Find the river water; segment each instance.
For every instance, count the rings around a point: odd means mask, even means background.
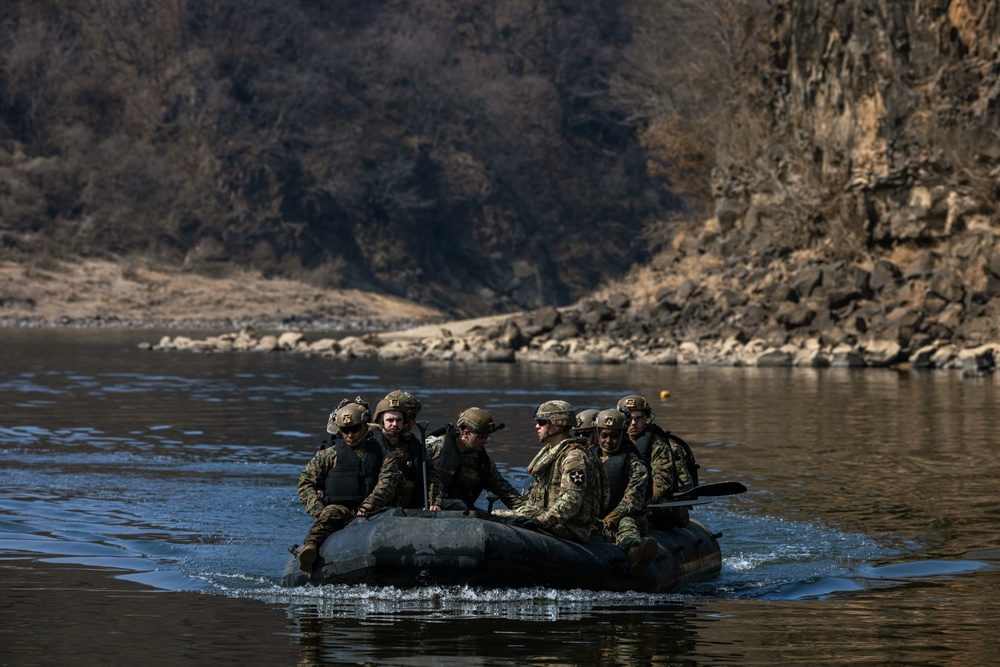
[[[137,344],[160,336],[144,331],[0,330],[0,664],[176,664],[180,663],[446,665],[595,664],[995,664],[1000,651],[993,626],[998,615],[1000,380],[942,371],[924,373],[869,369],[731,368],[349,362],[280,354],[204,355],[139,351]],[[702,466],[702,482],[741,480],[750,492],[696,508],[695,516],[722,534],[723,568],[719,578],[662,595],[543,590],[399,589],[335,586],[286,589],[277,586],[289,546],[300,542],[310,524],[294,492],[298,475],[322,439],[328,413],[342,398],[360,394],[373,403],[396,387],[410,390],[424,403],[420,418],[439,426],[473,404],[486,408],[507,425],[488,446],[514,486],[525,485],[525,467],[537,449],[531,411],[542,400],[562,397],[582,409],[611,407],[620,396],[637,392],[654,400],[658,423],[689,440]]]

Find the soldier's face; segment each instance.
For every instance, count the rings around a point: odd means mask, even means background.
[[[465,446],[461,448],[465,451],[483,451],[489,439],[490,435],[479,435],[467,428],[463,428],[459,437],[461,444]]]
[[[382,414],[382,427],[386,432],[394,435],[401,433],[404,428],[405,418],[402,412],[396,411],[387,411]]]
[[[646,422],[646,417],[642,411],[632,411],[629,418],[628,431],[629,435],[637,435],[645,428]]]
[[[566,428],[562,426],[553,424],[549,420],[543,419],[536,419],[536,434],[540,442],[544,442],[550,438],[553,438],[561,435],[567,432]]]
[[[621,441],[621,431],[608,430],[606,429],[600,431],[598,434],[599,442],[601,449],[608,452],[614,452],[619,448]]]
[[[361,443],[367,435],[369,429],[367,424],[359,424],[361,425],[343,426],[340,427],[340,432],[346,443],[351,446]]]

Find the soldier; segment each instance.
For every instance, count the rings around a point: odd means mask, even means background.
[[[471,407],[462,412],[458,417],[454,425],[449,424],[435,432],[427,441],[428,458],[440,475],[443,486],[444,500],[441,507],[452,510],[472,509],[484,489],[494,493],[509,509],[516,510],[524,504],[524,499],[499,472],[492,457],[485,451],[490,436],[504,426],[495,424],[493,417],[488,411],[477,407]]]
[[[441,509],[442,495],[441,479],[436,468],[429,466],[425,446],[409,430],[415,423],[415,413],[404,411],[404,401],[412,411],[413,403],[401,396],[404,392],[391,392],[376,405],[372,438],[392,454],[403,477],[395,504],[406,509],[424,508],[437,511]],[[421,409],[416,401],[416,410]]]
[[[526,503],[514,512],[498,511],[501,516],[518,516],[515,525],[535,529],[544,529],[560,537],[583,542],[590,536],[600,519],[601,510],[609,500],[607,476],[602,466],[583,438],[572,437],[571,428],[575,423],[575,411],[567,401],[551,400],[541,404],[535,412],[536,434],[543,447],[526,468],[533,478],[527,492]]]
[[[588,409],[577,413],[573,432],[577,437],[581,437],[587,440],[588,446],[593,447],[598,445],[596,433],[595,419],[600,411],[595,409]]]
[[[395,497],[401,476],[394,458],[386,454],[370,435],[369,425],[370,411],[360,397],[353,402],[346,399],[340,403],[331,420],[337,436],[328,448],[320,450],[306,466],[300,476],[297,489],[299,498],[314,521],[299,553],[300,570],[311,574],[321,544],[330,535],[343,527],[355,517],[363,517],[388,505]]]
[[[644,508],[646,503],[649,472],[632,443],[625,436],[626,425],[623,413],[615,408],[599,412],[594,420],[599,446],[594,449],[607,472],[610,492],[608,511],[602,522],[605,534],[613,536],[616,543],[628,556],[631,576],[637,576],[641,574],[656,555],[658,547],[656,540],[647,536],[648,528]]]
[[[674,495],[697,486],[697,464],[687,443],[652,423],[655,417],[650,405],[641,395],[628,395],[619,400],[617,406],[626,419],[628,437],[633,442],[643,461],[650,468],[652,483],[650,503],[655,503],[668,500]],[[654,528],[665,530],[686,526],[690,520],[687,507],[652,509],[651,521]]]
[[[406,420],[403,425],[403,431],[411,432],[416,423],[416,418],[422,408],[420,401],[412,394],[403,390],[395,390],[388,393],[385,398],[387,400],[396,400],[399,407],[402,411]]]

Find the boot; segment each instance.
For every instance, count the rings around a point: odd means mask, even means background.
[[[630,567],[630,576],[640,576],[656,556],[658,548],[658,543],[653,537],[646,537],[640,544],[629,549],[628,556]]]
[[[299,552],[299,558],[300,570],[308,574],[312,574],[313,570],[313,567],[318,555],[318,546],[314,543],[304,543]]]

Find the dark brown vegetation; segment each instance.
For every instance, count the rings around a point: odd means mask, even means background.
[[[643,226],[683,208],[681,187],[691,186],[701,210],[706,200],[703,176],[708,157],[680,119],[705,110],[704,90],[718,90],[720,69],[700,58],[695,69],[676,66],[691,57],[691,47],[650,50],[664,36],[712,44],[722,35],[701,3],[666,3],[651,23],[641,4],[609,2],[316,2],[312,0],[9,0],[0,9],[0,226],[4,259],[81,256],[121,259],[218,275],[235,266],[335,287],[357,287],[399,294],[466,313],[566,302],[649,255]],[[639,106],[666,91],[649,93],[651,73],[676,101]],[[672,151],[680,145],[682,179],[670,185]],[[697,15],[700,35],[685,31],[684,14]]]

